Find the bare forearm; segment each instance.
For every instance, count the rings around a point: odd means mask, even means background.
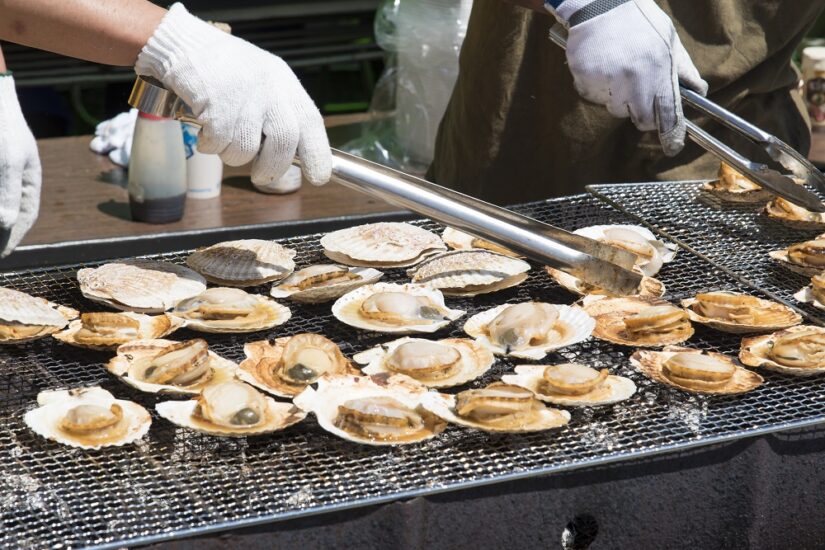
[[[2,51],[2,49],[0,49],[0,72],[7,72],[7,68],[4,57]]]
[[[0,39],[104,64],[124,66],[133,65],[141,50],[167,11],[145,0],[0,0]]]

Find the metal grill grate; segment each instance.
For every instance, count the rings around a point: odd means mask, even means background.
[[[799,303],[792,295],[809,283],[810,278],[792,272],[780,266],[767,255],[770,251],[784,248],[792,244],[811,239],[822,231],[801,230],[789,227],[769,218],[761,212],[761,205],[747,205],[725,204],[701,192],[698,182],[674,182],[666,184],[627,184],[590,186],[589,190],[598,197],[628,214],[646,223],[668,237],[727,270],[743,281],[757,287],[810,317],[816,323],[825,325],[825,313],[809,304]]]
[[[91,546],[117,547],[298,516],[643,456],[825,421],[825,389],[814,380],[791,379],[768,374],[764,386],[746,396],[706,399],[653,384],[632,370],[627,361],[630,350],[591,340],[549,356],[546,363],[576,360],[632,377],[640,390],[630,401],[607,408],[574,411],[570,425],[562,430],[537,434],[496,436],[452,427],[426,444],[386,449],[359,446],[329,436],[310,419],[279,434],[243,440],[226,440],[181,430],[156,417],[148,437],[138,445],[90,452],[71,449],[37,438],[20,420],[41,389],[99,384],[122,398],[135,400],[151,410],[156,400],[110,378],[102,366],[109,354],[78,350],[47,339],[16,347],[0,347],[0,543],[4,547]],[[683,251],[660,272],[672,301],[703,290],[748,288],[701,259]],[[626,216],[586,195],[519,207],[526,214],[569,229],[591,224],[629,221]],[[356,332],[331,318],[328,305],[295,307],[292,319],[277,334],[316,331],[331,337],[349,355],[390,338]],[[76,266],[0,275],[0,284],[87,310],[91,305],[80,296],[74,279]],[[527,282],[520,287],[472,300],[448,300],[472,314],[498,303],[537,299],[557,303],[573,303],[574,297],[550,281],[538,267]],[[275,334],[209,336],[213,350],[233,360],[242,360],[242,343]],[[698,328],[691,345],[735,354],[740,339]],[[316,234],[281,241],[299,250],[298,265],[321,260]],[[477,386],[487,384],[513,368],[513,362],[502,359]],[[157,256],[168,261],[183,262],[185,252]],[[389,273],[388,280],[404,280],[402,269]],[[460,323],[439,335],[460,335]],[[178,333],[176,339],[189,338],[195,334]]]

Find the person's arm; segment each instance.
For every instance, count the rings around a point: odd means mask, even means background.
[[[146,0],[1,0],[0,5],[0,39],[69,56],[109,65],[128,66],[134,65],[139,53],[166,14],[166,10]]]
[[[0,73],[5,73],[8,71],[2,51],[2,49],[0,49]]]

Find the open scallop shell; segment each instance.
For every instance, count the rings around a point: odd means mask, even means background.
[[[802,303],[810,303],[815,307],[819,309],[825,310],[825,304],[819,301],[814,294],[813,290],[811,285],[808,285],[797,292],[793,295],[794,299]]]
[[[387,333],[403,334],[412,333],[432,333],[448,325],[453,321],[463,316],[466,312],[461,310],[454,310],[447,307],[444,302],[444,297],[440,291],[420,285],[408,284],[376,283],[369,285],[362,286],[344,295],[335,302],[332,307],[333,315],[340,321],[348,325],[361,329]],[[401,292],[416,296],[426,297],[445,311],[446,320],[436,322],[399,326],[380,323],[375,320],[362,316],[359,311],[361,304],[371,295],[380,292]]]
[[[744,365],[762,368],[783,374],[803,377],[817,375],[825,373],[825,368],[807,368],[782,365],[768,357],[767,352],[772,346],[775,339],[778,335],[790,334],[802,331],[813,331],[825,333],[825,328],[807,325],[799,325],[770,334],[744,338],[741,343],[739,358]]]
[[[527,359],[540,360],[551,351],[572,345],[585,340],[590,337],[596,322],[583,310],[576,306],[552,304],[558,311],[559,317],[554,328],[557,336],[550,341],[524,349],[507,351],[501,346],[490,341],[486,332],[488,324],[508,307],[515,304],[503,304],[477,314],[469,318],[464,325],[463,330],[470,336],[492,350],[494,354]]]
[[[546,365],[517,365],[515,369],[515,374],[503,375],[501,380],[506,383],[522,387],[532,391],[540,400],[562,406],[580,407],[610,405],[630,398],[636,391],[636,386],[632,380],[618,375],[608,375],[607,379],[599,386],[588,393],[581,395],[569,395],[547,391],[543,381],[543,376]]]
[[[705,183],[700,186],[700,190],[708,193],[726,202],[749,204],[756,204],[765,203],[773,197],[772,193],[753,182],[730,166],[723,162],[720,167],[717,180]]]
[[[87,268],[78,270],[77,277],[82,294],[90,300],[124,311],[131,311],[141,313],[161,313],[174,306],[177,302],[201,293],[206,289],[206,282],[200,275],[186,267],[164,262],[139,259],[119,261],[105,264],[96,268]]]
[[[291,274],[295,266],[293,259],[296,252],[273,241],[258,239],[245,239],[219,243],[197,250],[186,259],[187,265],[205,277],[209,281],[222,286],[232,286],[241,287],[258,285],[281,279]]]
[[[239,379],[253,386],[280,397],[291,398],[301,392],[303,388],[296,390],[295,386],[285,383],[275,385],[257,375],[257,366],[261,360],[267,360],[276,363],[281,360],[285,345],[292,337],[288,336],[274,339],[249,342],[244,345],[245,360],[240,363],[236,375]],[[348,360],[339,374],[345,374],[360,375],[360,371],[354,368]]]
[[[77,333],[84,327],[81,320],[73,320],[66,329],[53,335],[54,338],[68,344],[82,348],[98,350],[112,350],[125,343],[135,340],[164,338],[182,326],[182,321],[165,314],[152,316],[130,312],[120,312],[112,315],[121,315],[139,322],[139,327],[134,338],[129,338],[101,335],[97,338],[86,338],[81,341],[77,339]]]
[[[681,305],[686,311],[691,321],[702,324],[721,331],[736,334],[742,334],[758,332],[769,332],[790,327],[802,323],[802,316],[783,304],[759,298],[760,306],[771,311],[775,315],[770,324],[749,324],[741,323],[730,320],[706,317],[696,312],[693,308],[697,302],[697,298],[689,298],[681,301]]]
[[[209,350],[210,365],[213,370],[212,376],[207,380],[185,387],[163,384],[155,384],[136,379],[130,373],[130,368],[136,359],[156,355],[166,348],[179,343],[175,341],[160,339],[148,339],[146,340],[136,340],[118,347],[116,356],[109,361],[106,366],[107,370],[127,384],[141,391],[149,393],[165,393],[187,395],[198,394],[202,388],[211,383],[217,383],[234,378],[237,370],[237,365],[233,362],[222,357]]]
[[[426,259],[407,272],[413,283],[423,285],[441,290],[445,296],[473,296],[497,291],[513,287],[526,280],[530,265],[522,260],[493,252],[478,250],[461,250],[448,252]]]
[[[209,435],[225,437],[241,437],[266,434],[283,430],[301,421],[306,417],[307,413],[291,403],[278,402],[269,396],[261,395],[266,404],[266,421],[258,425],[245,428],[239,427],[232,428],[216,424],[195,414],[198,406],[198,399],[158,402],[155,407],[158,415],[176,425]]]
[[[536,409],[539,413],[538,417],[531,423],[524,424],[516,428],[501,428],[478,422],[472,419],[459,416],[455,411],[456,403],[456,396],[432,391],[424,396],[421,403],[423,407],[435,415],[450,423],[487,432],[500,433],[525,433],[550,430],[564,426],[569,423],[571,415],[568,411],[546,407],[540,400],[535,400]]]
[[[473,236],[450,227],[446,227],[442,234],[442,239],[448,247],[457,250],[482,249],[513,257],[522,257],[516,253],[491,242]]]
[[[239,316],[233,319],[203,319],[184,311],[179,311],[180,304],[167,314],[183,323],[185,327],[196,331],[208,333],[247,333],[267,330],[286,323],[291,317],[290,309],[265,296],[254,294],[245,295],[257,301],[257,304],[247,316]],[[222,287],[212,287],[205,292],[214,292]],[[231,289],[237,291],[241,289]]]
[[[37,398],[39,407],[29,411],[24,415],[24,423],[41,437],[74,447],[91,450],[111,446],[119,446],[131,443],[143,437],[148,431],[151,425],[151,416],[143,407],[131,401],[115,399],[111,393],[98,387],[89,387],[76,389],[39,392]],[[86,441],[81,437],[68,433],[61,428],[60,423],[68,411],[79,405],[96,405],[108,408],[114,404],[120,406],[123,416],[121,422],[127,423],[121,435],[113,440],[105,443]]]
[[[70,320],[76,318],[79,314],[76,310],[58,305],[41,298],[8,288],[0,287],[0,344],[16,344],[35,340],[57,332],[66,327]]]
[[[417,380],[422,384],[431,388],[446,388],[460,385],[480,377],[486,373],[491,368],[495,361],[493,353],[485,346],[469,339],[454,338],[440,339],[436,342],[455,348],[461,355],[461,367],[456,373],[449,377],[433,381],[429,380]],[[420,340],[416,338],[404,337],[354,355],[353,359],[358,363],[366,366],[362,369],[365,374],[394,373],[392,369],[387,366],[386,361],[395,349],[407,342]]]
[[[656,347],[677,344],[686,341],[694,334],[694,330],[689,321],[685,322],[683,327],[668,334],[655,334],[639,339],[629,338],[625,331],[624,318],[640,312],[649,307],[667,305],[673,305],[666,301],[653,297],[618,297],[614,298],[598,296],[586,296],[582,301],[582,305],[585,311],[595,319],[594,337],[602,340],[621,345],[636,347]]]
[[[790,227],[803,230],[821,230],[825,229],[825,214],[812,212],[799,206],[795,205],[780,197],[774,197],[765,207],[764,212],[770,218]]]
[[[314,413],[320,426],[327,431],[341,438],[361,444],[380,446],[408,444],[420,442],[436,436],[446,427],[446,423],[420,407],[422,398],[428,393],[427,388],[408,377],[396,374],[392,375],[381,374],[370,376],[332,376],[326,375],[319,379],[316,389],[308,387],[292,401],[303,410]],[[415,437],[402,441],[385,441],[372,439],[348,432],[336,426],[334,422],[338,414],[338,407],[349,400],[361,398],[374,397],[391,397],[424,417],[427,428]]]
[[[645,260],[641,258],[637,262],[637,266],[643,274],[650,277],[655,276],[661,268],[662,264],[671,262],[674,258],[678,249],[677,245],[659,240],[651,231],[644,227],[635,225],[598,225],[580,228],[573,233],[602,242],[606,240],[605,232],[618,230],[621,231],[628,231],[636,234],[646,241],[656,252],[655,257],[649,260]]]
[[[285,298],[302,303],[320,303],[334,300],[359,287],[377,282],[383,275],[380,271],[371,268],[357,267],[346,267],[351,278],[335,282],[326,282],[317,286],[313,286],[303,289],[296,286],[307,274],[312,274],[314,269],[325,267],[336,267],[331,264],[310,266],[295,272],[288,277],[272,287],[270,294],[275,298]]]
[[[582,296],[591,295],[612,295],[607,290],[596,287],[562,271],[549,267],[545,267],[546,273],[561,286],[572,293]],[[638,295],[643,296],[661,297],[666,293],[665,285],[657,279],[652,277],[643,276]]]
[[[768,253],[769,256],[783,267],[793,272],[806,276],[811,277],[823,271],[822,268],[800,265],[790,261],[786,248],[781,250],[775,250]]]
[[[429,256],[446,250],[446,246],[438,235],[414,225],[398,222],[380,222],[347,228],[326,234],[320,241],[326,256],[335,262],[353,266],[366,267],[406,267],[414,265]]]
[[[638,350],[631,356],[630,361],[633,366],[643,374],[654,381],[692,393],[715,394],[738,394],[750,391],[761,385],[765,381],[762,377],[755,373],[737,365],[732,358],[719,353],[711,352],[704,352],[700,350],[675,346],[668,346],[661,351],[645,350]],[[734,376],[722,387],[713,389],[699,390],[686,387],[671,380],[662,373],[662,369],[665,362],[676,353],[691,353],[704,354],[735,367]]]

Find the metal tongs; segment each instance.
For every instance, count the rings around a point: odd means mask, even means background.
[[[373,162],[333,149],[332,179],[346,186],[382,199],[389,203],[412,211],[512,250],[538,262],[564,271],[588,283],[621,295],[637,293],[642,275],[631,270],[636,259],[634,254],[558,228]],[[172,92],[164,88],[160,82],[146,77],[138,77],[129,99],[129,104],[143,112],[164,117],[172,117],[187,123],[198,124],[188,107]]]
[[[772,159],[806,183],[815,185],[821,192],[825,192],[825,175],[797,151],[782,141],[690,89],[680,86],[680,91],[683,102],[701,112],[762,147]],[[759,185],[795,204],[814,212],[825,212],[825,206],[816,195],[786,176],[764,164],[751,161],[727,145],[713,137],[693,122],[686,119],[687,133],[692,140],[709,152],[727,163]],[[549,38],[565,50],[567,43],[567,30],[560,24],[556,24],[550,29]]]

